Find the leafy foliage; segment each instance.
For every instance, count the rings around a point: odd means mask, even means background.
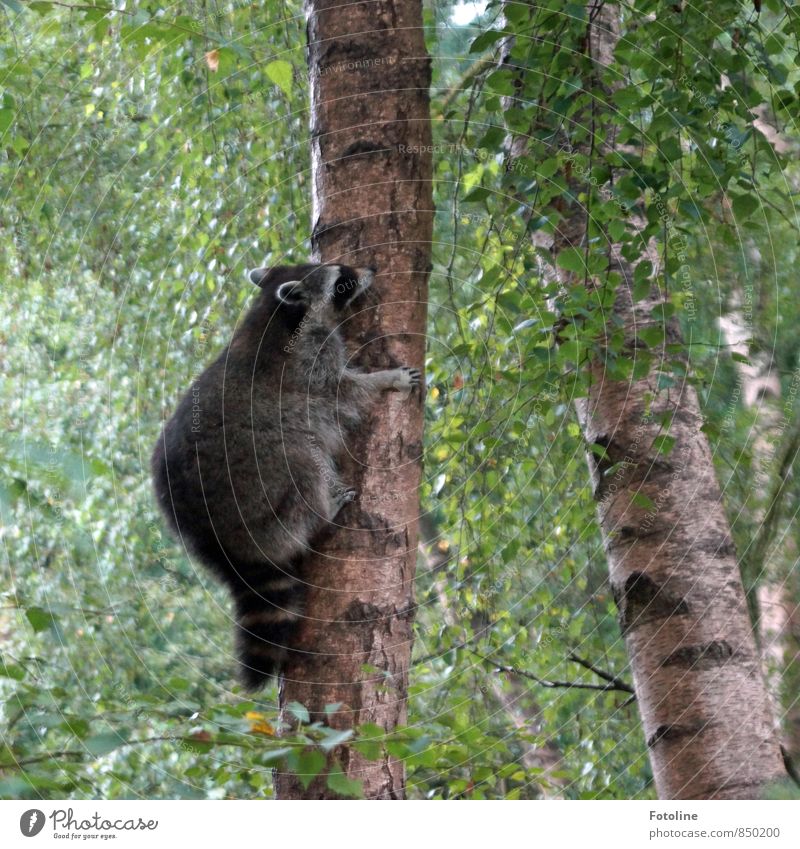
[[[592,242],[558,256],[559,267],[597,277],[606,273],[608,237],[639,253],[629,213],[641,211],[661,249],[661,285],[682,325],[687,345],[658,379],[687,375],[697,383],[740,551],[753,536],[752,456],[757,416],[735,396],[737,373],[716,322],[742,287],[751,295],[754,346],[773,356],[795,419],[798,308],[792,276],[798,247],[792,195],[797,165],[757,128],[753,110],[766,103],[768,121],[783,131],[797,109],[800,19],[794,9],[766,0],[761,15],[739,2],[681,4],[636,0],[623,8],[620,44],[599,77],[585,50],[586,7],[549,2],[490,4],[471,26],[454,26],[449,4],[434,4],[426,19],[434,67],[436,229],[429,332],[426,473],[422,496],[428,534],[417,585],[419,607],[408,727],[388,737],[379,728],[358,728],[352,744],[368,759],[387,751],[407,762],[410,795],[423,798],[651,797],[651,776],[635,704],[625,690],[553,686],[554,681],[593,686],[609,683],[580,660],[623,682],[627,676],[573,401],[586,391],[586,359],[602,355],[620,380],[657,368],[646,350],[661,343],[661,329],[649,328],[636,363],[621,355],[621,339],[605,338],[614,289],[555,291],[540,276],[551,256],[531,243],[531,233],[553,234],[566,203],[580,202],[590,213]],[[252,701],[231,685],[230,613],[225,596],[165,533],[150,498],[147,461],[163,413],[226,339],[249,298],[244,268],[308,254],[310,175],[304,33],[299,4],[187,4],[184,15],[149,0],[113,13],[100,4],[4,3],[0,100],[0,326],[2,373],[0,492],[3,553],[0,797],[249,797],[270,795],[273,767],[292,770],[308,783],[320,775],[342,796],[360,795],[336,758],[342,738],[295,706],[290,719],[278,717],[274,691]],[[613,132],[625,156],[580,153],[607,132]],[[636,280],[639,298],[649,291],[653,269],[642,265]],[[529,135],[523,156],[511,157],[509,144]],[[796,481],[791,477],[785,498],[797,502]],[[787,510],[781,531],[795,533]],[[753,246],[764,260],[754,271]],[[596,123],[574,122],[589,111]]]

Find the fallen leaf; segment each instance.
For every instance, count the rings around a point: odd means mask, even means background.
[[[245,713],[245,718],[249,720],[251,724],[250,728],[251,732],[261,734],[267,736],[274,737],[276,733],[275,728],[265,719],[264,715],[258,712],[252,711]]]
[[[212,72],[216,72],[219,67],[219,58],[220,56],[218,48],[205,53],[205,60],[208,67]]]

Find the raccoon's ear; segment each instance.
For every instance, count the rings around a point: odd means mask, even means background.
[[[296,306],[303,302],[302,285],[301,281],[294,280],[282,283],[276,290],[276,298],[281,302],[287,305]]]
[[[266,283],[270,269],[263,267],[258,267],[247,272],[249,280],[254,284],[258,286],[262,286]]]
[[[274,286],[287,282],[296,282],[298,278],[298,274],[302,275],[302,268],[291,266],[278,266],[254,268],[248,272],[248,276],[251,282],[263,288]]]

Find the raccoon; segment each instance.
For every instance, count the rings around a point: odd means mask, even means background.
[[[405,367],[366,373],[347,367],[347,352],[338,327],[348,307],[373,283],[375,269],[338,265],[307,264],[254,269],[248,276],[262,290],[221,355],[198,377],[163,428],[152,455],[152,473],[157,501],[171,528],[194,557],[208,567],[229,588],[234,600],[240,678],[251,691],[282,670],[303,605],[302,564],[318,539],[356,492],[340,479],[337,467],[348,434],[354,431],[379,393],[385,390],[410,391],[421,383],[420,369]]]

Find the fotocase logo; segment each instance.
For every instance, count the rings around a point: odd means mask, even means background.
[[[45,821],[45,814],[40,810],[34,808],[24,812],[20,818],[20,829],[23,835],[30,837],[38,835],[44,827]]]

